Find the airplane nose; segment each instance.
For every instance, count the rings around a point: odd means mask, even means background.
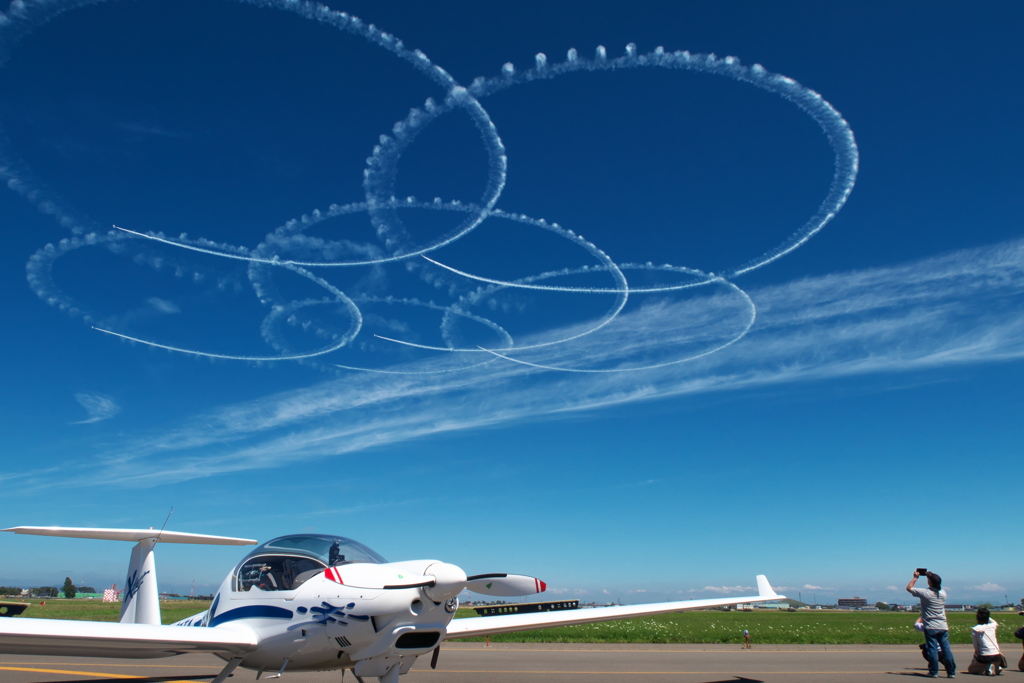
[[[424,572],[424,576],[434,576],[434,585],[423,589],[426,596],[436,603],[441,603],[458,595],[467,585],[467,575],[460,567],[447,563],[439,562],[431,565]]]

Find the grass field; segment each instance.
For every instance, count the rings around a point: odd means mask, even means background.
[[[625,643],[743,643],[743,629],[750,630],[752,643],[779,644],[915,644],[923,642],[923,635],[912,627],[917,613],[802,611],[793,612],[779,611],[732,612],[699,611],[646,617],[618,622],[606,622],[491,636],[491,642]],[[953,643],[971,643],[970,629],[976,622],[972,613],[949,613],[950,639]],[[1015,613],[994,613],[993,618],[1000,623],[999,638],[1011,647],[1019,643],[1012,632],[1024,624],[1024,620]]]
[[[622,643],[743,643],[743,629],[749,630],[753,644],[913,644],[923,642],[923,636],[913,628],[916,613],[803,611],[777,611],[732,612],[700,611],[647,617],[622,621],[563,627],[492,636],[491,642]],[[94,600],[73,600],[47,599],[44,606],[34,599],[23,617],[109,621],[117,621],[121,603],[104,603]],[[204,601],[169,601],[161,603],[163,623],[172,623],[205,610],[210,604]],[[1005,650],[1015,648],[1019,642],[1012,632],[1024,624],[1024,619],[1013,612],[997,613],[992,617],[1000,623],[999,636]],[[948,616],[951,642],[965,644],[970,642],[969,628],[975,624],[973,613],[950,612]],[[475,616],[472,610],[460,609],[457,618]]]

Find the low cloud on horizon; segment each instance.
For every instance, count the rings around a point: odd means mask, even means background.
[[[741,594],[745,593],[750,594],[756,594],[756,589],[752,587],[736,585],[737,586],[705,586],[700,589],[690,589],[691,593],[709,592],[724,595]]]

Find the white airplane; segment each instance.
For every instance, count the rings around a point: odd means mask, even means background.
[[[345,537],[315,534],[287,535],[268,541],[249,553],[226,577],[208,610],[169,626],[161,623],[153,550],[157,543],[255,545],[254,540],[156,530],[49,527],[17,527],[2,530],[22,534],[137,542],[131,554],[119,623],[21,618],[0,619],[0,654],[36,654],[130,658],[154,658],[192,652],[211,652],[227,662],[211,683],[223,683],[238,666],[279,677],[287,671],[352,669],[356,678],[377,677],[381,683],[396,683],[420,656],[432,651],[431,667],[435,667],[442,640],[583,623],[587,623],[759,601],[782,600],[763,575],[756,576],[759,595],[455,619],[459,594],[466,590],[492,596],[516,596],[544,592],[546,583],[533,577],[500,573],[469,576],[458,566],[434,560],[388,562],[368,547]]]

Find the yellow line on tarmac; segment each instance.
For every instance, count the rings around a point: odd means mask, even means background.
[[[140,660],[138,663],[116,663],[107,661],[94,663],[76,662],[75,665],[80,666],[100,666],[108,668],[141,668],[150,667],[148,668],[177,669],[183,668],[190,669],[201,669],[208,670],[212,667],[209,665],[193,665],[175,664],[153,663],[146,663]],[[10,666],[18,663],[16,662],[9,662]]]
[[[636,648],[622,649],[604,648],[598,649],[576,648],[529,648],[507,647],[503,644],[477,648],[465,647],[445,647],[443,651],[452,651],[475,652],[481,651],[550,652],[584,652],[588,654],[617,653],[627,652],[632,653],[643,653],[684,654],[691,655],[708,654],[718,656],[728,654],[750,653],[767,654],[829,654],[911,652],[916,652],[911,648],[852,650],[762,650],[741,648],[716,650],[710,649],[705,650],[687,649],[644,649]]]
[[[29,672],[85,676],[101,678],[134,679],[144,679],[149,677],[142,676],[97,672],[74,670],[45,669],[41,668],[20,667],[0,666],[0,670]],[[162,683],[195,683],[192,681],[162,681]]]
[[[0,670],[46,673],[74,675],[81,675],[97,677],[132,679],[142,678],[140,676],[94,672],[74,671],[69,670],[47,669],[23,667],[14,667],[0,666]]]
[[[506,670],[502,671],[490,669],[486,670],[447,670],[438,669],[417,671],[417,673],[480,674],[526,674],[549,675],[585,675],[589,676],[606,675],[620,676],[625,675],[633,676],[650,675],[662,676],[671,675],[719,675],[723,673],[719,670],[705,671],[561,671],[550,670],[540,671]],[[890,671],[854,671],[850,670],[836,671],[773,671],[750,671],[738,672],[742,676],[761,675],[852,675],[881,674],[894,673]]]

